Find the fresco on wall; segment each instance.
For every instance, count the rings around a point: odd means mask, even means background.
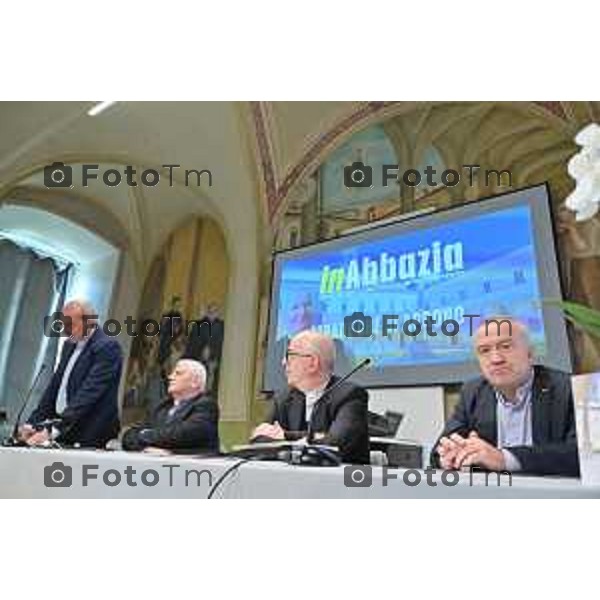
[[[385,164],[398,164],[398,158],[391,142],[381,125],[377,125],[359,132],[351,137],[347,142],[332,152],[321,168],[321,194],[324,212],[347,209],[359,205],[370,204],[394,197],[398,198],[398,190],[394,183],[390,182],[387,187],[383,187],[381,166]],[[372,186],[358,187],[346,187],[344,177],[344,169],[356,162],[361,162],[372,168]]]
[[[225,328],[222,314],[226,297],[228,262],[224,240],[217,225],[207,220],[195,219],[182,226],[171,235],[159,257],[155,261],[146,279],[138,316],[139,323],[150,320],[161,324],[157,335],[139,335],[133,341],[128,368],[123,405],[123,419],[125,423],[141,419],[167,395],[168,377],[180,358],[192,358],[201,362],[207,371],[206,389],[217,399]],[[191,257],[183,262],[181,256]]]

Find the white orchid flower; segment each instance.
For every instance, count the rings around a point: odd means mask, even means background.
[[[592,156],[591,152],[582,149],[581,151],[572,156],[568,163],[568,172],[571,177],[577,181],[585,177],[593,167]]]
[[[593,148],[600,148],[600,125],[595,123],[591,123],[584,128],[575,136],[575,141],[579,146]]]
[[[592,123],[582,129],[575,137],[575,142],[583,148],[570,159],[567,167],[569,175],[576,181],[576,188],[567,198],[565,203],[568,208],[576,213],[576,221],[583,221],[591,218],[597,213],[600,203],[600,125]]]

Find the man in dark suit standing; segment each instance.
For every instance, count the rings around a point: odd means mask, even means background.
[[[28,418],[27,423],[20,428],[20,437],[30,446],[48,443],[48,431],[37,431],[35,425],[45,420],[58,418],[62,421],[53,429],[53,438],[59,443],[70,445],[78,444],[84,447],[103,447],[107,441],[119,433],[118,391],[122,368],[122,351],[119,343],[104,333],[98,325],[96,311],[90,303],[84,300],[73,300],[65,304],[62,314],[65,332],[71,336],[65,341],[58,366],[37,407]]]
[[[148,422],[126,429],[122,437],[122,445],[125,450],[139,451],[159,448],[170,452],[183,453],[218,453],[219,447],[218,420],[219,416],[218,404],[205,392],[206,374],[205,367],[198,361],[191,359],[180,359],[169,377],[169,397],[158,406]]]
[[[315,442],[339,447],[343,462],[369,464],[368,411],[368,393],[362,388],[347,381],[330,393],[326,391],[340,379],[332,374],[335,360],[335,344],[329,336],[313,331],[303,331],[291,339],[283,362],[289,388],[286,393],[276,399],[270,417],[253,431],[252,438],[266,438],[276,440],[295,440],[304,438],[310,429]]]
[[[477,330],[473,340],[482,375],[476,380],[465,383],[461,391],[461,398],[432,453],[432,463],[446,469],[459,469],[464,466],[472,465],[495,471],[521,472],[525,474],[579,477],[579,466],[572,392],[569,375],[546,367],[533,365],[533,350],[525,325],[510,316],[487,319]]]

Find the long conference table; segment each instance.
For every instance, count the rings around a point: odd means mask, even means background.
[[[244,462],[234,457],[157,456],[139,453],[81,450],[50,450],[19,448],[0,448],[0,498],[207,498],[213,490],[213,498],[524,498],[600,498],[600,484],[587,485],[576,479],[526,477],[514,475],[511,482],[506,475],[498,479],[495,474],[435,471],[427,473],[421,470],[378,467],[312,467],[272,461],[256,461]]]

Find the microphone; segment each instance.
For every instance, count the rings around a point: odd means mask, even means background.
[[[53,427],[60,425],[62,422],[62,418],[54,418],[50,419],[46,419],[36,424],[36,427],[41,428],[50,429]]]
[[[23,444],[18,438],[18,433],[21,417],[30,400],[31,396],[37,385],[41,376],[48,366],[44,363],[42,364],[35,377],[25,397],[25,400],[21,406],[16,418],[12,432],[11,437],[5,441],[5,445],[10,446],[18,446]]]
[[[288,441],[284,440],[276,441],[265,436],[262,440],[260,436],[252,439],[249,445],[234,446],[232,454],[250,460],[280,460],[291,464],[302,465],[337,466],[342,463],[337,448],[314,442],[312,428],[309,420],[306,441]],[[365,358],[350,371],[325,390],[315,405],[349,379],[352,375],[372,362],[372,358]]]
[[[61,447],[55,440],[53,436],[53,430],[57,427],[63,422],[62,418],[53,418],[49,419],[46,419],[40,422],[36,423],[36,430],[40,431],[45,429],[48,435],[48,439],[41,444],[36,446],[38,448],[59,448]]]
[[[323,393],[315,405],[328,395],[332,393],[336,389],[344,383],[354,374],[368,365],[372,363],[372,359],[368,357],[364,359],[350,371],[345,375],[339,379],[332,385],[329,388],[325,389]],[[314,434],[312,430],[310,420],[308,424],[307,439],[307,443],[309,444],[313,443],[313,436]]]

